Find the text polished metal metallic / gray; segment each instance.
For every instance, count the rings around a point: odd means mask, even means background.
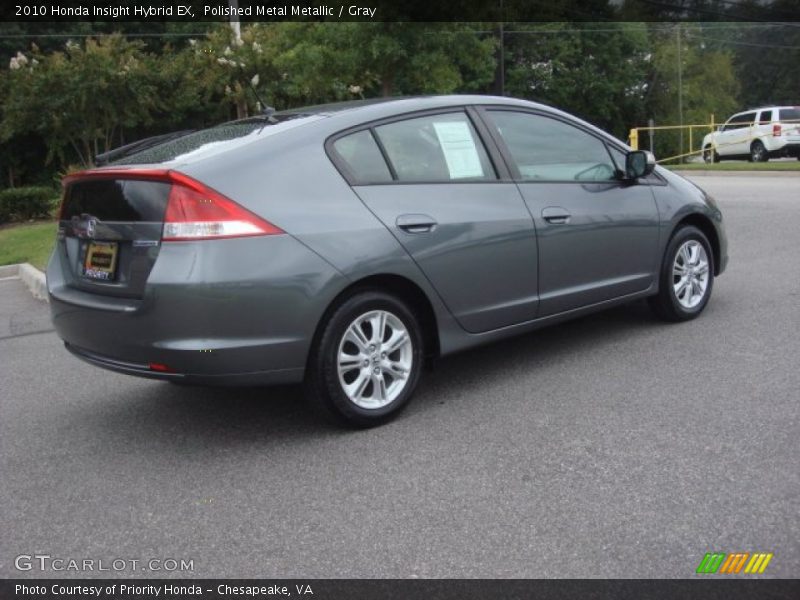
[[[702,190],[602,131],[559,110],[520,100],[483,96],[441,96],[332,104],[236,121],[114,154],[117,162],[66,178],[57,244],[46,269],[53,321],[68,350],[89,363],[119,372],[180,383],[213,384],[262,384],[304,382],[309,395],[324,411],[347,423],[365,427],[393,417],[409,401],[427,360],[640,298],[648,298],[659,317],[686,322],[702,312],[727,261],[727,243],[719,208]]]

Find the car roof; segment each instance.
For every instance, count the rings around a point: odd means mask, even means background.
[[[757,112],[762,110],[781,109],[800,109],[800,107],[796,106],[788,105],[770,105],[766,106],[751,108],[734,114],[731,116],[736,116],[752,112]]]
[[[287,110],[275,115],[298,115],[311,114],[326,117],[318,126],[324,129],[342,130],[363,125],[383,119],[421,111],[443,109],[474,105],[496,105],[532,109],[581,121],[578,117],[544,104],[503,96],[468,94],[441,95],[398,97],[383,98],[335,103]],[[603,132],[590,124],[583,122],[589,127],[608,136],[607,132]]]

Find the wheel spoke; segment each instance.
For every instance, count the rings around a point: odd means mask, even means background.
[[[373,389],[372,397],[382,403],[386,402],[387,396],[387,391],[385,379],[379,374],[372,375]]]
[[[709,266],[708,262],[702,261],[701,261],[696,268],[696,272],[695,270],[697,276],[701,277],[707,274],[709,270]]]
[[[395,379],[404,379],[409,375],[403,367],[403,366],[396,362],[392,361],[387,361],[382,367],[385,372]]]
[[[386,322],[386,313],[383,311],[379,311],[372,316],[369,320],[372,331],[369,343],[374,344],[377,346],[381,344],[385,334]]]
[[[350,398],[362,398],[364,390],[370,381],[369,371],[363,370],[355,380],[351,384],[346,386],[346,392]]]
[[[345,340],[352,342],[357,346],[360,352],[366,354],[368,350],[369,341],[366,337],[361,328],[359,322],[355,322],[349,327],[345,335]]]
[[[391,355],[408,342],[411,341],[406,331],[401,331],[395,330],[389,340],[383,345],[383,350],[387,355]]]
[[[339,372],[342,374],[349,372],[355,369],[361,368],[361,364],[365,357],[364,355],[360,353],[356,355],[340,352],[338,361],[339,367]]]

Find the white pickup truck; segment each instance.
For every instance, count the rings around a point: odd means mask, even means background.
[[[715,131],[705,136],[702,145],[704,161],[708,163],[715,162],[725,159],[747,159],[753,162],[765,162],[772,158],[793,156],[800,160],[800,106],[773,106],[754,109],[735,114]]]

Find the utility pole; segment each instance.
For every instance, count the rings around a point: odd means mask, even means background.
[[[230,23],[232,29],[234,34],[234,38],[237,43],[241,40],[241,33],[240,22],[238,14],[238,0],[229,0],[229,7],[231,8]]]
[[[681,37],[681,23],[678,23],[676,30],[677,54],[678,84],[678,98],[679,120],[680,130],[679,128],[680,149],[679,154],[683,154],[684,144],[683,126],[684,122],[683,109],[682,76],[682,60]],[[679,158],[679,164],[684,162],[683,158]]]

